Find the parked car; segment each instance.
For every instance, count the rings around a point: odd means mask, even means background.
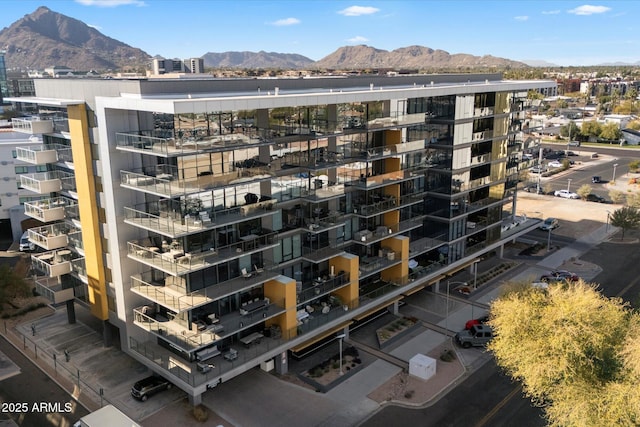
[[[588,195],[587,194],[586,199],[587,201],[601,203],[607,203],[607,200],[604,198],[598,195],[592,193]]]
[[[580,277],[574,273],[564,270],[559,270],[553,271],[551,273],[540,276],[540,281],[548,283],[561,282],[565,281],[572,282],[580,280]]]
[[[559,168],[563,167],[563,166],[562,162],[556,160],[554,161],[549,162],[547,166],[551,168]]]
[[[580,146],[580,142],[578,141],[570,141],[568,144],[568,146],[573,146],[578,147]]]
[[[530,168],[530,172],[538,174],[542,173],[547,172],[547,169],[543,167],[537,166],[533,166],[535,167]]]
[[[465,325],[465,330],[469,330],[472,326],[477,325],[485,324],[489,319],[489,315],[486,315],[475,319],[471,319],[466,322]]]
[[[592,183],[601,183],[602,181],[601,182],[601,177],[599,176],[592,176]]]
[[[558,227],[559,227],[559,223],[558,219],[552,217],[548,217],[539,227],[539,229],[545,231],[552,230]]]
[[[34,251],[35,249],[35,244],[29,240],[28,233],[28,231],[25,231],[22,235],[20,239],[19,247],[19,251],[23,252],[28,251]]]
[[[455,337],[456,342],[464,348],[469,348],[472,346],[484,346],[490,341],[493,336],[493,331],[491,327],[487,325],[480,325],[473,325],[469,330],[465,330],[457,333]]]
[[[572,151],[567,151],[566,154],[568,156],[577,156],[579,155],[574,152]]]
[[[559,197],[571,199],[578,199],[580,198],[578,194],[573,192],[571,192],[565,189],[561,190],[557,190],[554,192],[554,196]]]
[[[533,185],[528,185],[523,187],[522,190],[530,193],[543,194],[544,194],[542,187],[541,187],[536,184],[531,184]]]
[[[146,401],[149,397],[162,391],[171,389],[172,385],[169,381],[159,376],[153,375],[136,382],[132,388],[131,393],[133,397],[137,399],[142,401]]]

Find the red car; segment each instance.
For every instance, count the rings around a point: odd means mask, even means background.
[[[489,319],[489,316],[484,316],[479,318],[468,320],[465,324],[465,330],[469,330],[472,326],[486,323]]]

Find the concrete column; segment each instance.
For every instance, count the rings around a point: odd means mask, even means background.
[[[438,293],[440,292],[440,280],[437,280],[432,286],[435,292]]]
[[[342,333],[346,336],[345,337],[344,339],[349,339],[349,327],[347,326],[345,326]]]
[[[189,395],[189,402],[193,407],[200,405],[202,402],[202,395],[200,394],[196,395]]]
[[[104,320],[102,325],[103,327],[103,343],[106,347],[110,347],[112,346],[113,334],[112,327],[113,327],[109,322],[108,320]]]
[[[398,301],[397,301],[387,308],[387,309],[391,314],[398,315],[399,313],[399,306]]]
[[[74,300],[68,300],[66,303],[68,322],[70,324],[75,324],[76,322],[75,308],[74,304]]]
[[[280,355],[275,356],[274,361],[274,367],[275,371],[279,374],[286,374],[288,371],[288,355],[287,351],[283,351]]]
[[[499,250],[498,256],[502,259],[504,256],[504,245],[500,245]]]

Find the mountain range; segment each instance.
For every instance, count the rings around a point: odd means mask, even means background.
[[[101,72],[110,71],[149,69],[152,56],[140,49],[109,37],[81,21],[53,11],[43,6],[0,31],[0,48],[6,51],[5,57],[7,69],[12,70],[43,69],[57,65],[81,71],[95,70]],[[489,55],[477,56],[466,54],[450,54],[446,51],[422,46],[408,46],[389,51],[363,45],[341,47],[334,52],[318,61],[314,61],[302,55],[290,53],[233,51],[219,53],[209,52],[202,55],[205,67],[250,69],[263,68],[298,69],[363,69],[370,68],[424,70],[432,69],[515,68],[528,67],[525,63]]]

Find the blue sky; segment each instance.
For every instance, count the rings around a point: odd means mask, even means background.
[[[515,60],[543,60],[560,65],[590,65],[616,61],[632,63],[640,61],[640,1],[532,1],[520,0],[485,1],[477,0],[456,1],[432,0],[397,1],[288,0],[284,1],[248,0],[201,0],[197,1],[141,0],[21,0],[17,1],[3,1],[1,6],[0,27],[5,27],[42,6],[87,23],[106,35],[143,50],[149,54],[173,58],[199,57],[208,52],[240,51],[298,53],[317,61],[342,46],[364,44],[380,49],[389,50],[412,45],[419,45],[454,53],[497,56]]]

